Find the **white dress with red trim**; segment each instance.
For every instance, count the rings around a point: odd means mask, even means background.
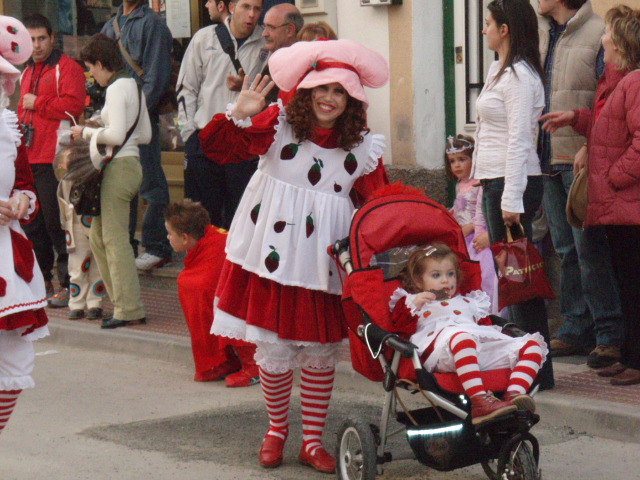
[[[227,243],[227,258],[217,294],[212,333],[252,342],[289,342],[300,345],[340,342],[346,336],[340,307],[341,281],[336,267],[327,253],[327,247],[347,235],[354,207],[348,194],[358,179],[377,170],[384,147],[384,136],[363,133],[364,142],[348,151],[309,141],[300,142],[295,138],[292,126],[287,122],[284,108],[280,107],[274,126],[275,135],[266,152],[260,158],[258,168],[245,191],[231,226]]]
[[[47,304],[43,277],[35,258],[31,244],[27,239],[18,221],[14,220],[7,225],[0,225],[0,390],[12,390],[32,387],[34,383],[30,375],[34,356],[31,341],[47,336],[46,315],[43,309]],[[29,168],[26,158],[18,156],[18,148],[21,144],[21,135],[18,128],[17,117],[13,112],[5,109],[0,115],[0,200],[7,201],[19,191],[25,193],[31,200],[28,215],[34,214],[36,207],[36,197],[32,191],[23,189],[18,190],[20,168]],[[21,161],[20,167],[16,165],[17,159]]]
[[[483,291],[477,290],[464,295],[457,295],[448,300],[428,302],[418,308],[414,302],[416,294],[411,294],[399,287],[394,292],[389,303],[389,307],[396,317],[400,315],[412,316],[417,323],[416,332],[410,337],[410,341],[417,346],[420,355],[433,344],[433,351],[424,361],[424,366],[428,371],[455,372],[455,364],[449,345],[451,337],[461,331],[469,333],[477,343],[481,370],[487,370],[501,368],[514,368],[518,360],[521,348],[530,340],[536,341],[542,348],[544,361],[548,352],[543,337],[539,333],[527,334],[522,337],[512,337],[502,333],[499,326],[477,324],[477,322],[491,314],[491,302],[489,296]]]

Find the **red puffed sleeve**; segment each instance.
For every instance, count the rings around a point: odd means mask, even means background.
[[[203,152],[212,160],[219,164],[237,163],[267,152],[274,140],[276,131],[275,127],[278,121],[279,106],[274,104],[255,116],[251,118],[251,126],[244,128],[237,126],[233,120],[227,119],[225,114],[216,114],[203,130],[198,134]]]
[[[395,332],[404,334],[408,337],[416,333],[418,317],[412,315],[409,306],[408,308],[405,301],[406,297],[400,298],[391,312],[390,317],[392,330]]]
[[[23,224],[31,222],[35,217],[38,211],[39,206],[37,200],[33,177],[30,165],[28,161],[27,150],[23,140],[21,144],[18,148],[17,157],[15,161],[15,174],[14,191],[21,191],[26,193],[30,197],[31,201],[28,217],[19,221]]]
[[[369,199],[372,193],[381,187],[390,184],[389,179],[381,157],[378,161],[378,165],[374,171],[357,179],[353,187],[352,193],[356,192],[351,197],[356,207],[360,206]]]

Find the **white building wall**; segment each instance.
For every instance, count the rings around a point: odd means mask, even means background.
[[[389,49],[388,7],[361,7],[358,0],[337,0],[337,34],[339,38],[346,38],[358,41],[379,52],[388,59],[390,54]],[[392,152],[390,138],[390,90],[388,85],[379,89],[365,89],[369,100],[368,119],[369,127],[373,133],[379,133],[385,135],[387,146],[384,157],[387,164],[392,158]]]
[[[445,105],[443,51],[443,20],[442,5],[440,0],[413,0],[413,61],[415,148],[417,165],[428,169],[443,168],[443,153],[445,145]]]

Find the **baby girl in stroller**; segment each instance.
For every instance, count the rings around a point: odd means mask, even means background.
[[[416,324],[416,330],[410,338],[411,342],[417,346],[421,361],[428,372],[455,372],[471,402],[472,410],[472,423],[476,425],[513,412],[517,409],[535,411],[535,401],[527,394],[548,352],[547,347],[541,335],[537,333],[514,337],[504,334],[501,327],[493,326],[486,318],[490,313],[490,299],[484,291],[477,290],[464,295],[455,294],[462,279],[458,258],[446,244],[436,243],[417,249],[411,254],[402,274],[402,287],[395,289],[389,304],[392,322],[398,325]],[[506,392],[501,401],[486,390],[479,371],[506,368],[512,370]]]

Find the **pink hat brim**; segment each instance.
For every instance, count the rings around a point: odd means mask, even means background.
[[[270,56],[269,63],[269,70],[273,79],[281,90],[289,91],[295,88],[310,88],[335,82],[340,83],[351,96],[363,102],[367,105],[368,101],[363,86],[378,88],[383,86],[389,81],[390,71],[388,62],[381,54],[355,41],[344,39],[340,40],[305,42],[298,42],[289,47],[279,49]],[[329,67],[323,70],[315,70],[314,67],[318,61],[329,62],[337,62],[348,65],[352,68]]]
[[[7,96],[9,96],[13,94],[15,90],[15,85],[20,76],[20,71],[10,63],[2,57],[0,55],[0,77],[2,80],[2,86]]]

